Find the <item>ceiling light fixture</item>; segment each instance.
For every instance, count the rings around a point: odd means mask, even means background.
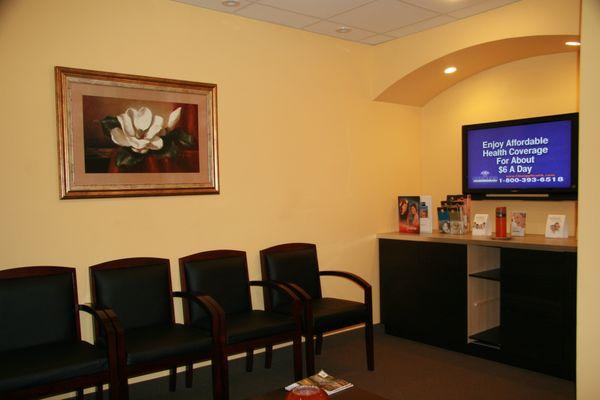
[[[240,2],[236,0],[226,0],[221,2],[223,3],[222,4],[227,7],[236,7],[240,5]]]
[[[564,43],[566,44],[564,45],[571,46],[579,46],[582,44],[578,41],[568,41]]]
[[[445,74],[452,74],[456,72],[457,70],[457,68],[453,66],[451,66],[444,69],[444,71]]]
[[[344,26],[337,28],[336,31],[336,32],[344,34],[347,33],[351,32],[352,30],[351,28]]]

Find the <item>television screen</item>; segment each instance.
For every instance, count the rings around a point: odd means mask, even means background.
[[[552,116],[463,126],[463,190],[466,194],[481,195],[506,194],[568,194],[572,197],[576,195],[577,185],[577,113]]]

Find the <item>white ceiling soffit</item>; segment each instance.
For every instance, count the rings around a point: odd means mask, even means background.
[[[481,13],[515,2],[520,0],[229,0],[173,0],[192,5],[286,26],[364,44],[375,45]]]

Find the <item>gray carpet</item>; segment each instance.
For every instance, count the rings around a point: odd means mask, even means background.
[[[575,383],[569,381],[406,340],[385,334],[382,326],[375,326],[375,372],[370,372],[366,369],[363,330],[357,330],[326,337],[323,346],[323,354],[316,359],[317,369],[322,369],[335,376],[339,376],[367,390],[392,400],[435,400],[440,399],[455,400],[507,400],[566,400],[575,399]],[[263,393],[285,386],[293,381],[292,358],[290,347],[274,351],[273,366],[271,370],[265,370],[263,354],[255,355],[254,372],[246,373],[244,359],[230,361],[230,394],[232,400],[243,400],[248,396]],[[210,381],[210,368],[202,368],[195,371],[193,388],[185,389],[182,373],[178,377],[178,390],[173,393],[169,392],[166,378],[132,385],[130,391],[130,400],[162,399],[169,400],[212,400]]]

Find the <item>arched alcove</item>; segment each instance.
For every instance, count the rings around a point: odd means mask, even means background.
[[[414,106],[422,106],[440,93],[459,82],[487,69],[517,60],[537,56],[565,52],[578,51],[577,47],[564,45],[566,41],[578,40],[578,36],[568,35],[541,35],[537,36],[516,37],[487,42],[465,48],[445,55],[425,64],[403,76],[378,95],[375,100]],[[459,70],[453,74],[447,75],[442,71],[449,66],[455,66]]]

